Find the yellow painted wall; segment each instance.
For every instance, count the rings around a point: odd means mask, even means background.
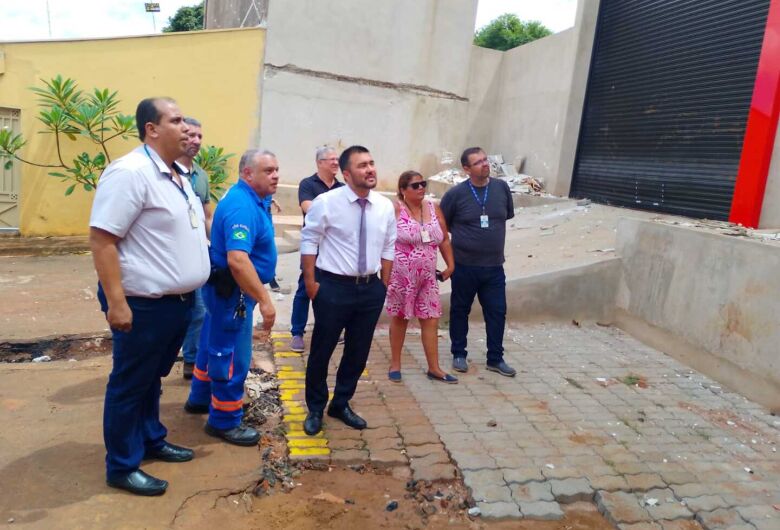
[[[258,28],[179,33],[142,37],[90,40],[0,44],[0,52],[5,52],[5,73],[0,74],[0,106],[21,109],[22,131],[28,142],[22,153],[23,158],[37,162],[56,163],[56,151],[52,135],[39,135],[38,111],[35,95],[28,89],[58,74],[75,79],[81,89],[104,88],[119,91],[121,113],[134,115],[137,103],[143,98],[153,96],[170,96],[177,100],[184,114],[195,117],[203,123],[204,143],[218,145],[235,154],[230,165],[230,174],[235,176],[240,154],[255,141],[259,123],[261,69],[264,55],[265,30]],[[25,236],[86,234],[93,193],[77,189],[70,197],[63,196],[68,184],[48,175],[47,171],[23,165],[20,200],[20,232]],[[137,138],[126,142],[119,137],[108,145],[113,160],[139,144]],[[97,151],[87,141],[72,142],[65,140],[65,155],[88,150],[94,155]]]

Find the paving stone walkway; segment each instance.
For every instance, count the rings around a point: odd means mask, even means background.
[[[410,463],[415,478],[449,478],[459,471],[486,518],[556,519],[563,516],[560,504],[592,500],[617,529],[718,530],[780,530],[780,420],[758,405],[611,327],[539,324],[510,327],[505,338],[506,360],[518,370],[517,378],[506,378],[484,369],[484,329],[477,327],[470,332],[471,369],[455,386],[428,381],[423,372],[425,361],[418,335],[406,337],[402,386],[386,381],[389,350],[386,334],[378,330],[368,367],[352,405],[373,427],[361,433],[344,428],[337,421],[327,421],[322,443],[333,461],[375,462],[385,464]],[[289,426],[294,434],[303,408],[298,404],[286,407],[295,419]],[[450,368],[446,332],[440,341],[443,368]],[[277,363],[291,358],[302,371],[304,357],[277,357]]]

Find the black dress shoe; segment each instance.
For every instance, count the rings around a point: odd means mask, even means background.
[[[184,409],[187,413],[194,414],[205,414],[209,413],[209,405],[200,405],[194,404],[187,400],[184,405]]]
[[[130,473],[112,478],[107,480],[107,484],[111,487],[122,489],[137,495],[150,496],[162,495],[166,490],[168,485],[167,481],[156,478],[140,470],[137,470]]]
[[[252,446],[257,444],[260,439],[260,434],[254,428],[241,424],[235,428],[225,430],[217,429],[206,423],[205,428],[205,432],[212,436],[220,438],[231,444],[242,446]]]
[[[156,450],[147,452],[144,456],[145,459],[152,459],[176,463],[189,461],[193,459],[194,454],[193,450],[165,442],[165,444],[160,448]]]
[[[348,426],[360,430],[365,429],[367,425],[366,421],[358,415],[346,404],[342,409],[337,410],[332,407],[329,407],[327,412],[330,417],[339,419]]]
[[[322,412],[309,412],[307,415],[303,424],[303,429],[306,434],[310,436],[315,435],[321,431],[322,427]]]

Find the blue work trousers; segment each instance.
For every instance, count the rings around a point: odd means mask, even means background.
[[[291,319],[291,334],[294,336],[303,336],[305,332],[305,328],[308,320],[310,301],[306,292],[303,274],[299,274],[298,286],[293,299]]]
[[[206,312],[188,401],[195,405],[209,405],[208,423],[216,429],[228,430],[238,426],[243,416],[244,383],[250,367],[252,350],[252,314],[255,304],[253,299],[245,297],[245,316],[236,313],[240,293],[237,288],[230,298],[223,298],[216,294],[213,286],[206,284],[203,289]]]
[[[503,360],[503,340],[507,307],[506,298],[506,280],[503,266],[487,267],[461,265],[456,262],[455,271],[451,277],[452,287],[450,309],[450,327],[451,351],[454,357],[467,357],[467,349],[468,319],[475,296],[478,297],[483,313],[487,337],[487,364],[497,364]]]
[[[192,318],[186,334],[182,349],[183,361],[189,363],[195,363],[200,340],[201,331],[206,311],[201,288],[194,292],[194,302],[192,310]]]
[[[181,347],[191,317],[192,295],[184,299],[172,296],[157,299],[134,297],[126,297],[133,316],[131,332],[112,331],[113,345],[113,364],[106,390],[104,409],[104,437],[107,453],[106,459],[107,477],[113,479],[138,469],[145,453],[159,449],[164,443],[168,431],[159,419],[161,379],[169,374]],[[98,296],[102,309],[107,310],[106,300],[102,288],[98,288]]]

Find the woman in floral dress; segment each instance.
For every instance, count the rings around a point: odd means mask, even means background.
[[[447,266],[441,274],[442,281],[448,280],[454,270],[454,258],[445,220],[439,207],[430,201],[424,199],[427,182],[417,171],[407,171],[399,176],[398,193],[399,200],[396,204],[397,232],[394,261],[386,299],[386,309],[391,318],[390,337],[392,358],[388,374],[389,379],[394,382],[401,382],[401,353],[409,320],[416,317],[419,321],[424,349],[428,366],[427,377],[432,380],[448,383],[458,383],[456,378],[440,369],[438,358],[438,323],[441,312],[436,265],[439,250]]]

